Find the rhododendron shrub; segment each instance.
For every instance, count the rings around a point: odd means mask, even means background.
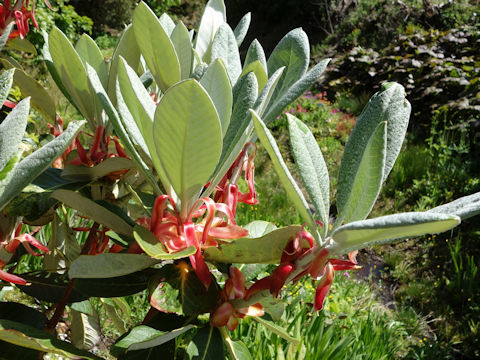
[[[330,190],[328,169],[315,139],[306,125],[288,113],[292,151],[303,183],[304,194],[288,170],[267,125],[320,77],[329,60],[323,61],[309,69],[309,40],[300,28],[289,32],[267,58],[258,40],[250,44],[243,64],[238,51],[248,29],[251,15],[247,14],[233,30],[227,23],[223,0],[208,1],[198,29],[189,31],[182,22],[175,23],[166,13],[159,17],[142,1],[134,11],[132,23],[124,29],[110,61],[106,62],[94,41],[84,34],[74,46],[58,28],[45,35],[44,59],[55,83],[85,121],[73,121],[63,130],[64,119],[46,116],[54,140],[22,159],[18,151],[28,118],[28,100],[23,100],[11,111],[0,128],[1,171],[0,278],[41,301],[52,303],[47,316],[17,303],[16,309],[35,313],[40,323],[5,315],[0,308],[0,339],[27,355],[32,351],[49,352],[72,358],[99,358],[91,352],[100,338],[97,314],[88,299],[99,298],[121,335],[109,350],[112,356],[124,359],[174,358],[179,335],[186,343],[183,350],[189,358],[220,359],[228,352],[233,359],[251,358],[241,339],[232,340],[229,335],[246,316],[256,319],[290,340],[290,336],[272,323],[280,315],[271,308],[282,302],[282,287],[307,276],[317,281],[314,310],[320,311],[334,279],[334,272],[359,269],[355,256],[359,249],[375,244],[447,230],[480,211],[478,193],[427,212],[405,213],[367,219],[370,212],[402,146],[411,109],[401,85],[387,82],[372,98],[359,118],[346,146],[339,173],[335,214],[330,214]],[[238,224],[236,215],[238,203],[255,204],[264,200],[255,191],[254,164],[258,145],[266,148],[280,180],[303,222],[279,228],[265,220]],[[147,291],[149,310],[142,323],[127,330],[118,310],[129,311],[121,297]],[[32,255],[43,256],[43,267],[32,273],[14,273],[20,243]],[[71,344],[55,339],[55,328],[67,312],[69,320]],[[12,82],[13,70],[2,73],[1,94],[8,94]],[[52,230],[45,245],[34,237],[47,222]],[[246,264],[259,270],[245,276],[240,269]],[[259,277],[267,263],[275,265],[270,275]],[[36,227],[22,231],[21,221]],[[241,182],[248,191],[241,193]]]

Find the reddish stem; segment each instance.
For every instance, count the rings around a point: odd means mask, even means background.
[[[67,305],[70,297],[73,292],[74,288],[75,279],[71,279],[67,285],[61,299],[60,300],[55,309],[55,311],[51,319],[47,323],[44,330],[49,333],[53,333],[54,329],[64,313],[66,305]],[[88,254],[93,243],[94,239],[99,227],[99,224],[95,222],[92,227],[88,236],[82,248],[80,255],[84,255]]]

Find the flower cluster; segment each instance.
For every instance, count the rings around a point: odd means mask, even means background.
[[[0,6],[0,34],[3,34],[8,25],[15,21],[17,29],[10,32],[9,38],[14,38],[19,36],[23,39],[29,31],[29,19],[31,19],[34,26],[38,29],[38,25],[34,14],[36,0],[32,0],[32,5],[30,10],[26,10],[29,6],[29,0],[16,0],[12,7],[12,4],[11,0],[5,0]],[[51,7],[48,0],[43,0],[50,9]]]

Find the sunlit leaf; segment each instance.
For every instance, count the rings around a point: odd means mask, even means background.
[[[210,62],[209,53],[211,49],[211,44],[218,29],[226,20],[226,8],[223,0],[209,0],[204,9],[195,43],[195,49],[199,56],[207,62]]]
[[[218,247],[210,247],[204,250],[204,258],[209,261],[216,261],[226,263],[268,263],[272,264],[279,263],[282,254],[287,244],[302,228],[296,225],[281,228],[266,232],[258,237],[251,238],[249,237],[237,239],[228,244],[223,244]]]
[[[480,213],[480,192],[476,193],[468,196],[462,197],[451,202],[434,208],[428,211],[432,213],[439,213],[444,214],[455,215],[459,217],[463,220],[467,219],[476,215]]]
[[[332,236],[335,243],[332,248],[332,252],[343,253],[357,249],[364,248],[371,245],[388,243],[398,239],[421,236],[425,234],[440,233],[448,230],[459,224],[461,220],[458,216],[425,212],[413,212],[409,213],[402,213],[353,222],[342,226],[335,231]]]
[[[304,185],[315,208],[323,224],[324,234],[328,228],[329,210],[329,174],[323,156],[315,138],[307,126],[295,117],[287,113],[289,128],[291,146],[295,161]]]
[[[74,191],[59,189],[52,192],[52,197],[62,202],[66,205],[77,210],[84,215],[118,233],[133,237],[133,228],[119,216],[106,209],[106,208],[87,198]]]
[[[154,77],[157,84],[163,92],[180,80],[180,66],[175,49],[168,35],[151,9],[142,1],[136,8],[133,14],[133,27],[137,41],[139,47],[147,65]]]
[[[71,265],[68,274],[70,278],[112,278],[130,274],[147,268],[159,262],[145,255],[118,253],[103,253],[98,255],[82,255],[75,260]]]
[[[234,33],[227,23],[223,23],[219,28],[213,40],[211,54],[212,60],[219,58],[223,60],[232,84],[236,83],[242,71],[240,56]]]

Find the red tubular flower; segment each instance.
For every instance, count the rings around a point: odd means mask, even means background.
[[[3,5],[0,5],[0,36],[10,23],[15,22],[17,26],[17,29],[12,31],[9,36],[10,39],[20,36],[23,39],[29,31],[29,19],[31,19],[34,26],[38,29],[38,25],[35,16],[35,8],[36,0],[32,1],[32,6],[30,10],[27,10],[29,4],[29,0],[16,0],[12,8],[10,0],[5,0]],[[45,4],[51,9],[52,9],[48,0],[44,0]]]
[[[229,270],[230,276],[226,281],[224,288],[220,294],[220,299],[222,302],[212,314],[210,320],[211,325],[218,327],[226,326],[231,332],[238,326],[238,319],[242,319],[246,316],[263,316],[264,313],[263,306],[259,303],[243,308],[236,309],[231,302],[232,300],[244,298],[246,301],[245,277],[241,271],[238,268],[231,266]]]
[[[18,247],[22,244],[29,254],[36,256],[44,255],[34,251],[31,246],[32,246],[46,253],[50,253],[50,250],[36,239],[31,233],[27,233],[21,234],[22,223],[20,222],[12,235],[6,234],[0,244],[0,279],[17,284],[23,285],[27,284],[25,280],[15,275],[6,272],[2,270],[8,263],[13,256]],[[34,232],[38,231],[37,227]]]
[[[324,300],[330,288],[334,278],[334,271],[333,266],[329,262],[325,268],[325,272],[323,276],[319,282],[316,289],[314,303],[314,311],[322,310],[323,306]]]

